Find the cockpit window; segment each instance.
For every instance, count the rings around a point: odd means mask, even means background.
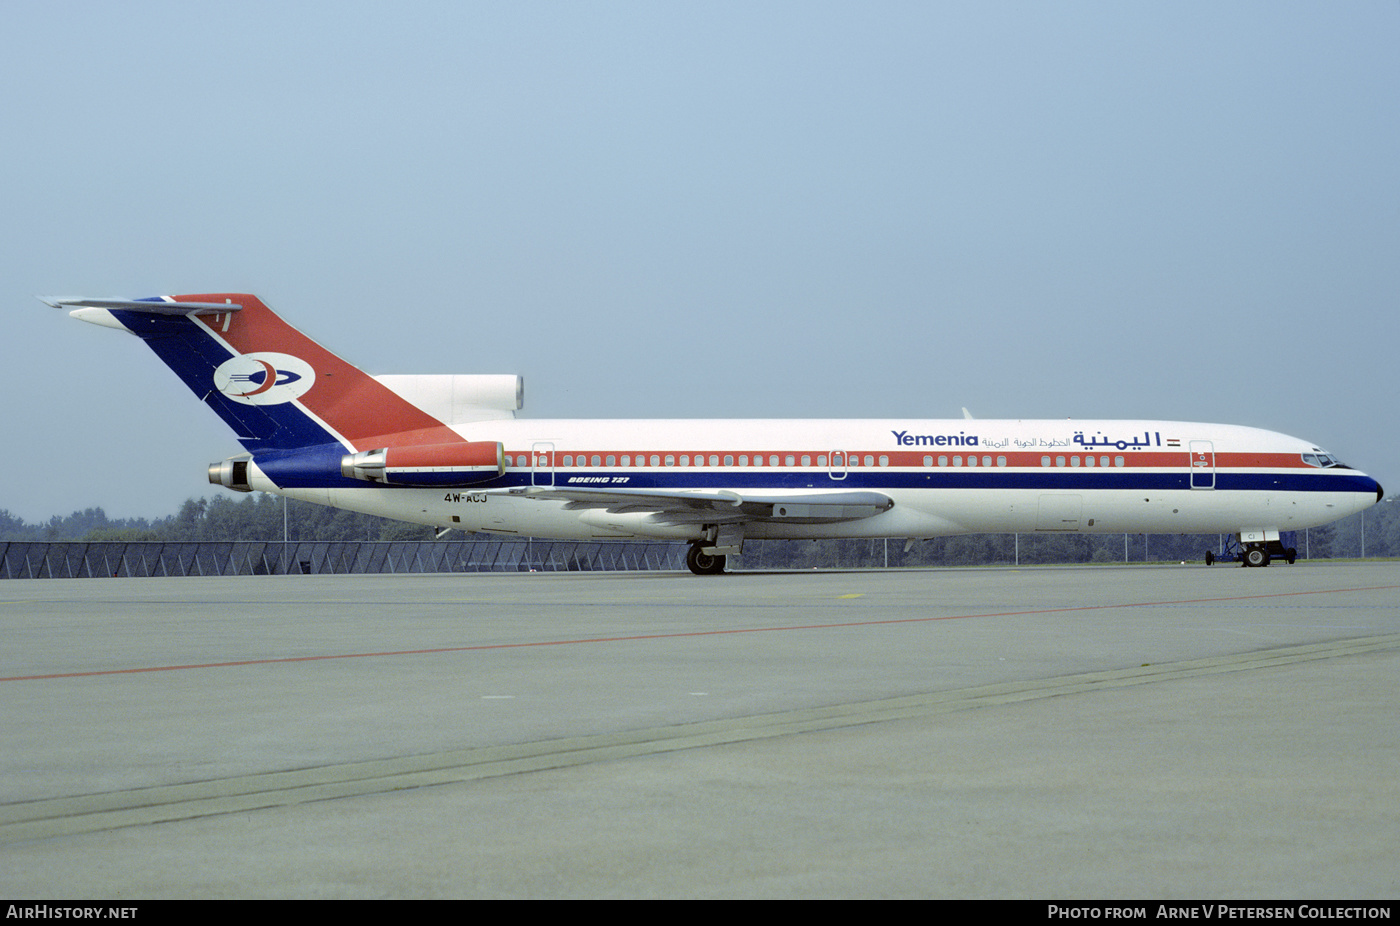
[[[1305,463],[1309,465],[1321,468],[1342,467],[1343,465],[1337,458],[1325,452],[1318,452],[1316,453],[1308,453],[1302,454],[1302,458]]]

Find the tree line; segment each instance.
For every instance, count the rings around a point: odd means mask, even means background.
[[[0,541],[283,541],[433,541],[435,529],[260,493],[187,499],[173,516],[154,519],[136,518],[110,519],[100,507],[86,509],[31,525],[6,510],[0,510]],[[874,567],[1162,561],[1201,560],[1208,549],[1219,554],[1223,538],[1219,535],[1025,533],[968,535],[916,540],[906,548],[904,540],[749,541],[742,562],[746,568]],[[1293,542],[1302,558],[1400,557],[1400,496],[1392,496],[1370,510],[1324,526],[1297,532]]]
[[[294,500],[266,493],[250,493],[236,497],[188,498],[174,515],[157,519],[136,518],[110,519],[101,507],[84,509],[65,516],[55,516],[40,524],[28,524],[5,510],[0,510],[0,540],[57,541],[283,541],[331,541],[434,540],[435,529]]]

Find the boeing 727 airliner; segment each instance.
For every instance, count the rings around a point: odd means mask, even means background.
[[[82,320],[134,333],[230,426],[247,452],[209,466],[209,481],[236,491],[261,491],[445,529],[565,539],[671,538],[691,543],[687,564],[697,574],[716,574],[752,538],[919,538],[979,532],[1230,533],[1237,535],[1247,565],[1266,566],[1282,532],[1327,523],[1374,505],[1384,494],[1377,481],[1303,440],[1249,427],[1169,421],[977,420],[518,420],[523,382],[513,375],[369,376],[305,337],[250,294],[202,294],[136,299],[65,299],[48,301]]]

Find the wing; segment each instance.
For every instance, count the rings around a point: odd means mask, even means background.
[[[650,512],[670,524],[706,524],[765,521],[813,524],[858,520],[879,514],[893,507],[894,500],[881,493],[870,491],[837,491],[782,494],[751,494],[728,490],[694,491],[671,491],[651,489],[574,488],[532,486],[489,491],[489,493],[565,501],[567,510],[602,509],[614,514]]]

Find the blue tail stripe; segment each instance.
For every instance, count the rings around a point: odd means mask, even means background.
[[[191,391],[213,409],[235,433],[245,449],[255,454],[270,450],[289,450],[302,447],[337,443],[337,438],[293,403],[257,406],[235,402],[214,388],[213,373],[217,367],[235,355],[192,320],[183,316],[158,315],[124,310],[111,310],[121,323],[144,340],[162,361],[174,371]]]

